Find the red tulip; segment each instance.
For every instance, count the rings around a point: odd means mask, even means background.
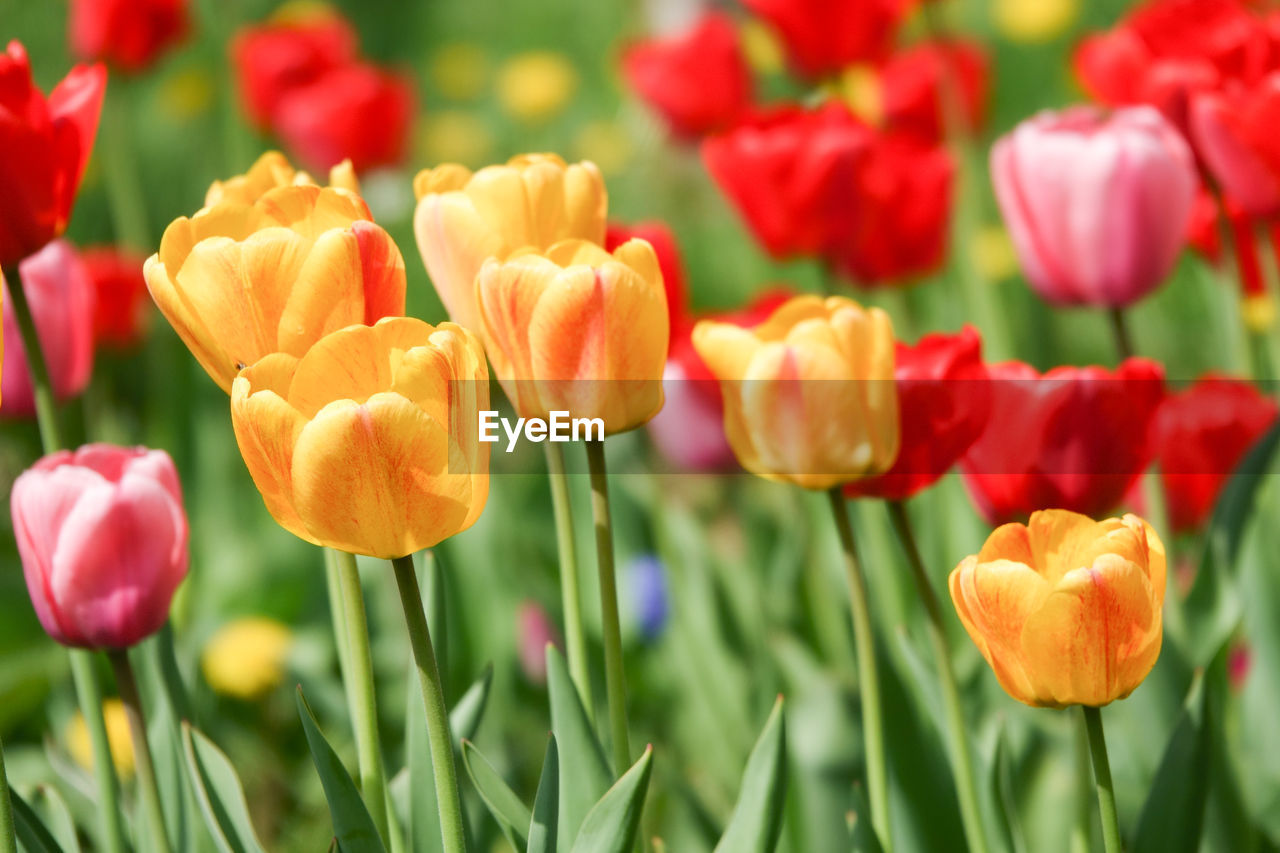
[[[350,24],[335,12],[326,10],[275,21],[242,29],[231,42],[231,56],[236,69],[241,99],[252,121],[262,130],[270,127],[279,100],[292,89],[314,82],[328,71],[354,61],[357,50],[357,37]]]
[[[352,63],[329,71],[308,84],[291,89],[278,100],[274,118],[275,131],[300,160],[316,170],[325,170],[349,158],[358,173],[379,166],[395,165],[402,160],[415,108],[413,89],[408,77],[362,63]]]
[[[949,87],[953,87],[961,109],[959,117],[966,130],[972,132],[980,126],[986,113],[988,80],[988,60],[980,45],[968,40],[920,44],[894,54],[880,70],[880,79],[883,115],[886,126],[915,133],[930,141],[940,141],[946,129],[946,107]]]
[[[1280,71],[1247,88],[1234,85],[1222,91],[1197,95],[1191,103],[1190,118],[1192,137],[1203,160],[1225,194],[1247,214],[1256,217],[1273,217],[1280,214],[1280,136],[1275,132],[1280,118]]]
[[[992,405],[988,427],[959,462],[965,481],[979,512],[993,525],[1024,518],[1039,509],[1066,509],[1097,518],[1113,510],[1152,458],[1151,426],[1164,395],[1163,370],[1157,362],[1131,357],[1112,372],[1099,367],[1058,367],[1041,376],[1032,367],[1018,362],[991,365]]]
[[[91,444],[74,452],[62,451],[46,456],[16,479],[11,493],[11,510],[15,536],[30,597],[43,628],[54,640],[65,645],[92,648],[118,649],[130,647],[158,630],[166,621],[173,593],[186,575],[188,563],[188,528],[177,473],[169,456],[162,451]]]
[[[70,244],[57,239],[19,265],[19,272],[49,371],[55,395],[61,400],[79,395],[88,384],[92,372],[94,352],[94,291],[88,268]],[[6,281],[3,298],[3,362],[0,373],[0,414],[11,417],[32,417],[35,413],[35,401],[27,355],[23,345]]]
[[[81,59],[104,61],[124,71],[135,72],[149,67],[163,51],[179,42],[186,34],[188,25],[187,0],[71,0],[69,24],[72,52]]]
[[[1272,399],[1259,392],[1251,383],[1209,374],[1165,401],[1156,416],[1153,435],[1156,459],[1159,464],[1169,522],[1173,530],[1178,532],[1194,530],[1206,521],[1223,486],[1255,442],[1273,425],[1280,410]]]
[[[688,324],[688,294],[685,273],[680,252],[673,233],[664,222],[653,220],[627,225],[615,222],[608,224],[605,237],[605,250],[610,252],[632,239],[640,239],[649,243],[656,253],[663,280],[667,303],[670,329],[675,330]]]
[[[129,250],[106,246],[85,249],[81,255],[95,291],[94,338],[97,345],[120,349],[127,349],[137,344],[143,335],[151,303],[146,286],[143,269],[146,258]]]
[[[723,13],[707,12],[688,31],[673,37],[647,40],[631,46],[622,57],[623,72],[629,84],[646,103],[661,115],[676,137],[692,138],[726,129],[747,109],[752,97],[751,75],[739,44],[737,29],[732,19]]]
[[[844,487],[847,495],[903,500],[931,485],[951,468],[979,437],[987,425],[992,395],[986,369],[981,360],[981,339],[976,329],[968,325],[956,334],[930,334],[911,346],[900,342],[896,345],[895,378],[898,393],[901,442],[897,460],[888,472],[876,477],[852,482]]]
[[[790,64],[799,75],[812,79],[835,73],[857,62],[879,60],[890,50],[894,35],[909,4],[903,0],[743,0],[743,4],[753,13],[762,18],[777,32],[785,46]]]
[[[107,74],[101,65],[74,67],[47,98],[34,86],[27,54],[20,42],[10,41],[6,52],[0,55],[0,267],[9,266],[34,253],[65,230],[96,132]]]

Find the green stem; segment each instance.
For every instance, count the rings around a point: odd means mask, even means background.
[[[1072,828],[1069,849],[1071,853],[1092,853],[1093,817],[1091,804],[1090,776],[1091,772],[1090,761],[1089,737],[1083,716],[1074,718],[1076,722],[1073,735],[1076,768],[1077,788],[1075,800],[1075,809],[1076,813]]]
[[[1116,805],[1100,710],[1098,707],[1081,706],[1086,726],[1092,758],[1105,849],[1106,853],[1122,853],[1118,823]]]
[[[144,714],[134,673],[125,649],[114,649],[106,652],[115,673],[119,695],[125,709],[130,731],[139,793],[146,815],[146,820],[150,836],[150,846],[153,853],[168,853],[170,848],[148,740]]]
[[[48,454],[60,449],[61,444],[56,405],[51,379],[18,266],[14,265],[4,270],[4,274],[31,375],[38,424],[44,452]]]
[[[569,670],[589,719],[594,720],[594,705],[586,650],[581,603],[579,567],[572,520],[571,504],[563,452],[558,444],[548,441],[545,446],[556,529],[557,543],[560,565],[560,580]]]
[[[444,695],[412,557],[404,556],[392,560],[426,712],[428,734],[443,843],[445,853],[464,853],[466,847],[454,756]]]
[[[888,501],[887,505],[892,523],[908,558],[916,588],[928,618],[928,631],[935,655],[953,753],[953,775],[957,788],[964,830],[970,851],[974,853],[986,853],[988,846],[982,821],[975,781],[972,754],[960,696],[952,666],[950,648],[938,599],[927,575],[905,504],[900,501]]]
[[[598,559],[598,566],[608,705],[615,772],[620,777],[631,765],[626,705],[627,699],[621,641],[606,465],[603,439],[585,442],[592,495],[592,507]]]
[[[352,708],[362,792],[366,805],[385,844],[390,845],[385,772],[379,736],[377,708],[372,660],[364,599],[355,555],[335,550],[334,555],[344,610],[349,670],[343,674],[353,681],[352,698],[356,699]]]
[[[13,814],[4,760],[3,745],[0,743],[0,853],[16,853],[17,847]]]
[[[117,240],[129,248],[139,251],[149,251],[153,248],[147,218],[145,195],[142,189],[130,138],[131,126],[130,104],[131,84],[116,75],[111,86],[112,93],[103,112],[100,146],[107,196]]]
[[[851,606],[861,701],[868,795],[870,803],[872,825],[885,852],[893,853],[889,816],[887,778],[881,703],[873,636],[865,583],[857,556],[853,533],[842,491],[838,485],[828,492],[833,516],[842,547]]]
[[[1118,354],[1121,361],[1131,358],[1136,354],[1124,309],[1116,307],[1108,310],[1108,317]]]

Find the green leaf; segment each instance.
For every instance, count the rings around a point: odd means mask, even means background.
[[[1210,764],[1210,734],[1206,722],[1206,694],[1201,673],[1194,681],[1179,720],[1169,741],[1142,810],[1131,853],[1194,853],[1199,847],[1209,788]]]
[[[652,747],[648,746],[641,757],[605,794],[586,816],[571,849],[571,853],[628,853],[636,842],[645,798],[652,768]]]
[[[563,844],[567,844],[577,837],[587,815],[610,787],[612,776],[602,747],[597,739],[561,653],[549,644],[546,649],[548,689],[551,709],[552,729],[556,739],[560,762],[559,818],[558,836]]]
[[[455,749],[460,749],[461,741],[474,739],[481,723],[487,704],[493,679],[493,663],[488,663],[479,677],[455,704],[450,714],[450,728],[454,742]],[[420,696],[417,696],[417,706],[425,713]]]
[[[35,811],[16,791],[9,789],[17,839],[28,853],[62,853],[62,848]]]
[[[250,853],[264,849],[253,828],[243,788],[234,767],[225,754],[213,742],[186,722],[182,723],[182,736],[186,766],[209,832],[221,853]]]
[[[297,691],[297,703],[307,742],[327,800],[339,849],[351,853],[363,853],[367,851],[381,851],[385,849],[376,828],[361,798],[358,790],[342,763],[322,733],[300,687]]]
[[[525,845],[526,831],[532,820],[532,813],[502,778],[498,772],[470,741],[462,741],[463,763],[483,801],[513,848],[519,849]]]
[[[787,783],[785,722],[783,713],[784,699],[779,696],[747,763],[738,800],[725,831],[715,849],[717,853],[769,853],[775,849],[781,830]]]
[[[852,853],[883,853],[883,849],[872,825],[870,807],[862,787],[857,785],[854,792],[855,802],[855,808],[854,821],[852,829]]]
[[[56,788],[50,785],[39,785],[31,791],[29,804],[36,813],[42,816],[46,827],[65,853],[78,853],[81,849],[75,825],[66,802]]]
[[[557,846],[557,821],[559,790],[559,760],[555,737],[549,737],[537,791],[535,797],[526,853],[555,853]]]

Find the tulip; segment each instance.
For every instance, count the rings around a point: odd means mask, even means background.
[[[665,223],[656,220],[626,225],[614,222],[608,224],[604,242],[605,251],[611,252],[632,239],[639,239],[649,243],[656,253],[662,277],[667,304],[669,325],[674,342],[674,331],[688,323],[685,315],[688,303],[688,291],[683,263],[679,247],[671,230]]]
[[[313,82],[326,72],[354,61],[357,53],[357,35],[348,21],[329,7],[312,5],[304,12],[277,15],[267,23],[243,29],[232,40],[230,50],[242,103],[252,122],[264,131],[271,126],[280,99],[293,88]]]
[[[783,40],[791,67],[803,77],[814,79],[837,72],[857,62],[880,59],[888,53],[907,4],[894,0],[742,0],[747,9],[767,22]]]
[[[13,527],[30,597],[40,622],[51,638],[64,645],[97,649],[123,649],[134,645],[158,630],[167,620],[171,598],[186,574],[188,563],[188,528],[177,473],[169,456],[162,451],[91,443],[74,452],[62,451],[46,456],[18,477],[11,492]]]
[[[65,400],[79,395],[89,383],[94,363],[94,285],[85,263],[70,244],[62,240],[56,240],[19,264],[19,271],[56,397]],[[3,327],[4,357],[0,377],[0,413],[12,417],[30,418],[36,414],[35,397],[28,357],[20,334],[6,281],[3,298]]]
[[[1146,522],[1134,515],[1097,521],[1063,509],[1033,512],[1027,524],[1005,524],[994,531],[977,554],[965,558],[949,576],[950,593],[961,622],[1007,693],[1028,706],[1061,707],[1077,704],[1096,708],[1127,697],[1147,676],[1159,655],[1162,636],[1162,609],[1166,582],[1166,554],[1161,540]]]
[[[469,527],[480,515],[488,493],[488,445],[478,442],[479,412],[488,408],[487,368],[478,338],[450,322],[434,327],[413,318],[387,317],[372,326],[353,325],[326,335],[298,357],[277,351],[239,373],[231,389],[232,423],[244,461],[273,518],[286,529],[311,543],[380,558],[399,558],[431,546]]]
[[[483,263],[492,256],[501,259],[524,246],[544,251],[558,241],[577,238],[601,244],[605,237],[607,196],[600,170],[590,161],[569,166],[553,154],[530,154],[513,158],[505,165],[491,166],[474,173],[460,165],[448,164],[420,172],[413,181],[418,203],[413,223],[418,245],[428,273],[445,308],[454,322],[478,332],[480,320],[476,306],[475,281]]]
[[[876,308],[866,309],[843,297],[797,296],[776,310],[769,319],[752,329],[711,321],[700,322],[693,331],[693,345],[720,383],[725,405],[724,425],[730,444],[743,468],[767,479],[791,482],[806,489],[822,490],[889,470],[899,448],[898,405],[893,381],[894,359],[892,326],[888,314]]]
[[[908,131],[932,142],[942,139],[946,130],[948,97],[958,99],[959,115],[964,130],[972,132],[981,125],[986,110],[988,79],[988,60],[980,45],[965,40],[920,44],[893,54],[880,70],[881,108],[885,125],[892,129]],[[948,94],[948,87],[954,87],[954,92]]]
[[[537,686],[545,685],[547,680],[547,647],[552,644],[558,648],[562,646],[557,629],[544,608],[534,601],[528,600],[518,605],[516,615],[517,646],[519,663],[526,680]]]
[[[1098,517],[1112,510],[1152,459],[1151,426],[1164,395],[1163,370],[1156,362],[1130,357],[1112,372],[1096,367],[1058,367],[1041,376],[1032,367],[1018,362],[989,365],[992,399],[988,427],[960,461],[967,489],[980,512],[992,525],[1022,518],[1043,507],[1057,507]]]
[[[140,342],[144,334],[150,307],[143,270],[146,258],[127,249],[110,246],[100,246],[83,250],[81,257],[94,291],[93,336],[96,346],[117,349],[130,349]]]
[[[933,334],[923,337],[914,345],[896,343],[895,376],[901,429],[900,450],[892,467],[882,475],[852,482],[845,487],[846,495],[903,500],[926,488],[947,472],[982,434],[990,414],[991,392],[986,369],[981,360],[981,339],[974,327],[966,326],[955,335]]]
[[[162,52],[179,42],[185,35],[188,27],[187,0],[72,0],[70,7],[69,29],[72,52],[82,60],[100,60],[127,72],[139,72],[151,66]]]
[[[296,171],[282,153],[270,151],[261,155],[245,174],[235,176],[223,181],[214,181],[206,193],[205,206],[210,207],[223,201],[232,201],[246,205],[251,205],[272,189],[285,186],[315,184],[314,179],[306,172]],[[359,194],[361,188],[349,159],[329,169],[329,186]]]
[[[130,731],[125,706],[119,699],[113,697],[102,701],[101,712],[106,731],[111,760],[115,773],[123,780],[130,780],[135,772],[134,756]],[[92,744],[88,727],[83,716],[78,710],[68,724],[64,736],[68,752],[75,762],[87,772],[94,769]]]
[[[750,105],[752,98],[751,76],[740,46],[736,26],[728,15],[714,11],[705,13],[686,31],[671,37],[651,39],[632,45],[624,54],[622,64],[626,80],[639,96],[662,117],[673,134],[684,139],[695,139],[705,134],[727,129]]]
[[[1280,215],[1280,142],[1276,140],[1275,127],[1280,117],[1280,72],[1276,72],[1254,86],[1198,95],[1191,103],[1190,120],[1193,139],[1210,172],[1225,194],[1250,217],[1271,218]]]
[[[278,99],[273,116],[273,128],[288,148],[304,162],[317,169],[327,169],[348,158],[357,172],[399,164],[402,160],[416,106],[411,80],[407,75],[382,69],[366,63],[351,63],[328,71],[309,83],[291,88]]]
[[[991,167],[998,200],[1025,272],[1033,288],[1049,302],[1121,308],[1152,292],[1168,275],[1183,244],[1198,181],[1191,152],[1178,134],[1153,108],[1139,107],[1118,110],[1109,117],[1087,107],[1056,113],[1044,113],[1019,125],[992,148]]]
[[[253,700],[264,696],[284,680],[286,660],[295,640],[287,625],[266,617],[245,617],[233,621],[220,628],[208,641],[201,658],[201,669],[209,686],[219,693],[244,700]]]
[[[229,201],[176,220],[166,229],[158,252],[144,266],[147,285],[158,307],[214,381],[229,391],[238,370],[274,352],[300,357],[325,334],[355,323],[372,323],[380,318],[404,314],[405,274],[402,257],[388,234],[372,222],[367,206],[358,196],[342,190],[305,186],[286,186],[268,192],[252,204]]]
[[[552,246],[543,253],[518,252],[505,261],[487,260],[477,277],[475,291],[487,350],[496,376],[521,417],[549,419],[551,411],[568,411],[573,418],[601,418],[606,436],[638,427],[653,417],[663,404],[661,379],[669,338],[666,300],[657,255],[643,240],[631,240],[610,253],[585,240],[567,240]]]
[[[1195,530],[1206,521],[1224,485],[1249,450],[1274,423],[1280,411],[1274,401],[1260,392],[1251,383],[1210,374],[1183,391],[1170,396],[1161,406],[1154,423],[1153,442],[1162,482],[1170,526],[1176,532]]]
[[[96,132],[106,81],[106,70],[100,65],[74,67],[47,98],[33,84],[28,56],[20,42],[10,41],[6,52],[0,55],[0,188],[0,267],[7,267],[31,255],[65,230]]]
[[[543,122],[562,112],[569,103],[578,85],[578,73],[569,58],[557,51],[535,50],[516,55],[504,62],[497,72],[494,88],[498,103],[507,115],[526,123]]]

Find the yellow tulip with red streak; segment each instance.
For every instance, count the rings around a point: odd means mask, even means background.
[[[950,593],[960,620],[1005,689],[1015,699],[1033,706],[1061,707],[1072,705],[1102,706],[1129,695],[1147,676],[1159,655],[1162,637],[1162,610],[1166,580],[1166,551],[1156,532],[1143,520],[1133,515],[1099,521],[1065,510],[1052,509],[1033,513],[1027,524],[1011,523],[995,529],[978,554],[967,557],[949,576]]]
[[[267,192],[278,187],[316,185],[315,181],[307,172],[296,170],[284,155],[277,151],[268,151],[261,155],[246,173],[225,180],[213,182],[206,194],[205,206],[209,207],[219,203],[232,201],[250,205]],[[361,188],[349,158],[332,167],[329,174],[329,186],[358,194]]]
[[[807,489],[822,490],[889,470],[896,458],[900,443],[897,393],[894,382],[894,337],[888,314],[842,297],[797,296],[780,306],[765,322],[750,330],[728,322],[702,321],[693,330],[693,346],[722,385],[725,432],[741,466],[767,479],[790,482]]]
[[[488,407],[488,372],[479,338],[451,322],[433,326],[413,318],[385,318],[373,326],[352,326],[326,335],[299,358],[283,352],[270,355],[237,375],[231,391],[232,422],[240,451],[272,517],[287,530],[312,543],[379,558],[398,558],[431,546],[469,527],[481,514],[488,494],[488,445],[478,441],[478,414]]]

